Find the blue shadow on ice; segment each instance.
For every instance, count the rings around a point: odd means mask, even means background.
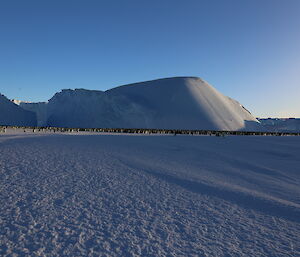
[[[236,204],[246,209],[250,209],[261,212],[264,214],[269,215],[288,220],[294,222],[300,223],[300,212],[299,208],[292,206],[286,205],[282,203],[262,198],[241,192],[236,192],[227,190],[224,188],[219,188],[212,186],[199,182],[190,181],[167,174],[143,169],[143,171],[159,179],[161,179],[169,183],[174,184],[194,193],[196,193],[219,198]]]

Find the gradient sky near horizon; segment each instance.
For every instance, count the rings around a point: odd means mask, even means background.
[[[0,92],[8,97],[30,101],[44,101],[50,99],[54,93],[64,88],[80,88],[104,90],[120,85],[166,77],[181,76],[197,76],[203,78],[221,92],[239,101],[257,117],[300,117],[300,0],[188,0],[182,1],[168,0],[46,0],[9,0],[0,2]]]

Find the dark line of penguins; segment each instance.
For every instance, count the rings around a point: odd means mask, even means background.
[[[57,133],[55,132],[62,133],[88,132],[101,133],[114,133],[137,134],[159,134],[182,135],[204,135],[222,137],[230,135],[255,136],[300,136],[300,132],[294,133],[296,132],[269,132],[247,131],[227,131],[205,130],[186,130],[164,129],[155,129],[133,128],[75,128],[53,127],[40,127],[18,126],[0,126],[0,133],[5,133],[8,128],[13,129],[21,129],[24,133],[29,132],[50,132]]]

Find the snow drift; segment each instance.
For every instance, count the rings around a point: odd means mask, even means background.
[[[138,128],[181,129],[226,130],[257,130],[260,126],[259,122],[240,104],[236,101],[223,95],[210,85],[201,79],[196,77],[175,77],[144,82],[126,85],[118,87],[105,91],[95,91],[82,89],[66,90],[56,94],[49,101],[47,108],[47,123],[50,126],[67,127],[85,127]]]
[[[36,117],[34,113],[23,109],[14,103],[9,100],[3,95],[0,94],[0,125],[6,125],[27,126],[36,126],[37,122],[36,121]]]

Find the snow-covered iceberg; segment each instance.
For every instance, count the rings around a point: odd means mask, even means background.
[[[199,78],[195,77],[174,77],[126,85],[118,87],[105,91],[100,91],[80,89],[71,90],[69,89],[55,94],[49,101],[47,108],[47,123],[50,126],[67,127],[99,127],[122,128],[149,128],[172,129],[235,130],[258,130],[260,126],[259,122],[238,102],[222,94],[206,82]]]

